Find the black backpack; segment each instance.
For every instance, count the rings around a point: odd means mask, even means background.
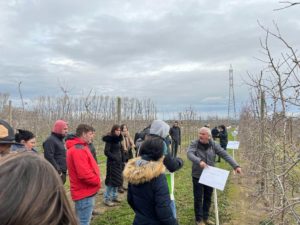
[[[145,136],[149,134],[150,132],[150,126],[147,127],[142,130],[142,131],[135,133],[134,140],[134,142],[135,144],[138,139],[145,140]]]

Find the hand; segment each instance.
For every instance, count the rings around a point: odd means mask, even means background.
[[[242,172],[241,167],[236,167],[234,170],[234,174],[237,173],[238,174],[242,174]]]
[[[209,166],[203,161],[199,161],[201,162],[199,164],[202,169],[203,169]]]

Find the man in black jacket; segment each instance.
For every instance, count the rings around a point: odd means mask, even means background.
[[[66,152],[64,144],[64,139],[67,134],[68,130],[68,125],[65,121],[61,120],[57,120],[54,124],[51,135],[47,138],[43,144],[44,154],[45,159],[49,161],[54,167],[57,171],[60,176],[64,184],[66,181],[66,174],[67,170],[66,161]]]
[[[179,126],[178,125],[178,121],[175,121],[173,126],[170,130],[169,133],[172,139],[172,156],[175,157],[177,156],[178,147],[181,145],[181,131]]]

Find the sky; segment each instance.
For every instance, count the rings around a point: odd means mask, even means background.
[[[238,112],[249,100],[249,86],[246,85],[248,77],[247,73],[256,74],[267,65],[256,59],[264,57],[261,52],[260,39],[265,39],[265,32],[258,26],[258,21],[266,27],[274,30],[273,22],[278,25],[281,33],[293,47],[299,48],[300,24],[300,5],[283,10],[273,11],[282,6],[279,1],[267,0],[213,0],[190,1],[182,0],[110,0],[106,1],[98,0],[0,0],[0,92],[9,94],[14,101],[19,102],[18,83],[22,81],[21,88],[25,101],[29,104],[38,96],[63,96],[60,86],[64,87],[70,95],[78,96],[87,95],[91,90],[98,95],[121,96],[144,98],[151,98],[155,103],[160,113],[165,114],[181,111],[191,107],[207,115],[227,115],[229,91],[229,66],[233,68],[235,98]],[[282,49],[274,43],[272,50],[274,55],[279,54]]]

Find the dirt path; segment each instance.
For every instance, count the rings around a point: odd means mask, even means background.
[[[245,172],[242,176],[232,176],[230,181],[232,185],[235,190],[230,193],[229,200],[230,205],[228,209],[232,214],[231,218],[230,225],[259,225],[264,218],[267,213],[264,206],[258,201],[257,197],[253,195],[254,191],[253,189],[255,186],[254,182]],[[243,168],[246,171],[247,168],[244,165]]]

